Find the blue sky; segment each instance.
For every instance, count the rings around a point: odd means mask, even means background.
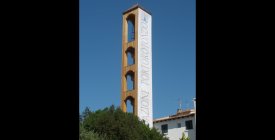
[[[137,3],[152,13],[152,52],[153,104],[153,118],[157,118],[175,114],[179,105],[178,101],[180,97],[183,103],[182,108],[185,109],[189,106],[189,108],[193,108],[193,104],[192,99],[196,96],[195,85],[195,76],[196,72],[195,63],[195,22],[195,0],[80,0],[80,13],[79,17],[80,29],[79,44],[80,52],[79,56],[80,58],[80,83],[79,81],[80,92],[79,105],[81,113],[86,106],[93,110],[102,109],[111,105],[120,106],[121,80],[120,81],[121,69],[122,29],[122,12],[126,10]]]

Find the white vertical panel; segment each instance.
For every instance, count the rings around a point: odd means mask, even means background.
[[[139,7],[138,16],[138,117],[141,119],[145,120],[146,123],[151,127],[153,127],[153,115],[152,88],[152,33],[151,35],[152,30],[151,26],[152,24],[152,20],[151,15],[150,15],[141,9]]]

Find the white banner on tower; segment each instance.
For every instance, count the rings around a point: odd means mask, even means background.
[[[151,15],[139,8],[138,11],[138,117],[141,119],[145,120],[145,121],[152,129],[153,125],[153,115],[152,88],[152,33],[151,35],[152,30],[151,25],[152,27],[152,19]]]

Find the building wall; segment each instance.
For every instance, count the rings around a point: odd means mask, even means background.
[[[182,133],[184,132],[186,137],[187,136],[190,137],[190,140],[196,140],[195,131],[196,131],[195,120],[194,116],[192,116],[190,117],[177,119],[175,120],[171,120],[155,123],[154,122],[154,126],[161,134],[161,125],[168,124],[168,133],[166,135],[169,139],[170,140],[178,140],[182,137]],[[193,129],[186,130],[185,121],[189,121],[187,120],[192,120],[193,128]],[[179,129],[178,127],[178,123],[181,123],[181,127]]]

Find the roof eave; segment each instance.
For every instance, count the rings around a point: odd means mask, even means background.
[[[151,15],[152,15],[151,12],[150,12],[138,4],[136,4],[127,10],[123,12],[123,15],[129,12],[130,11],[134,10],[138,8],[142,9],[142,10]]]

